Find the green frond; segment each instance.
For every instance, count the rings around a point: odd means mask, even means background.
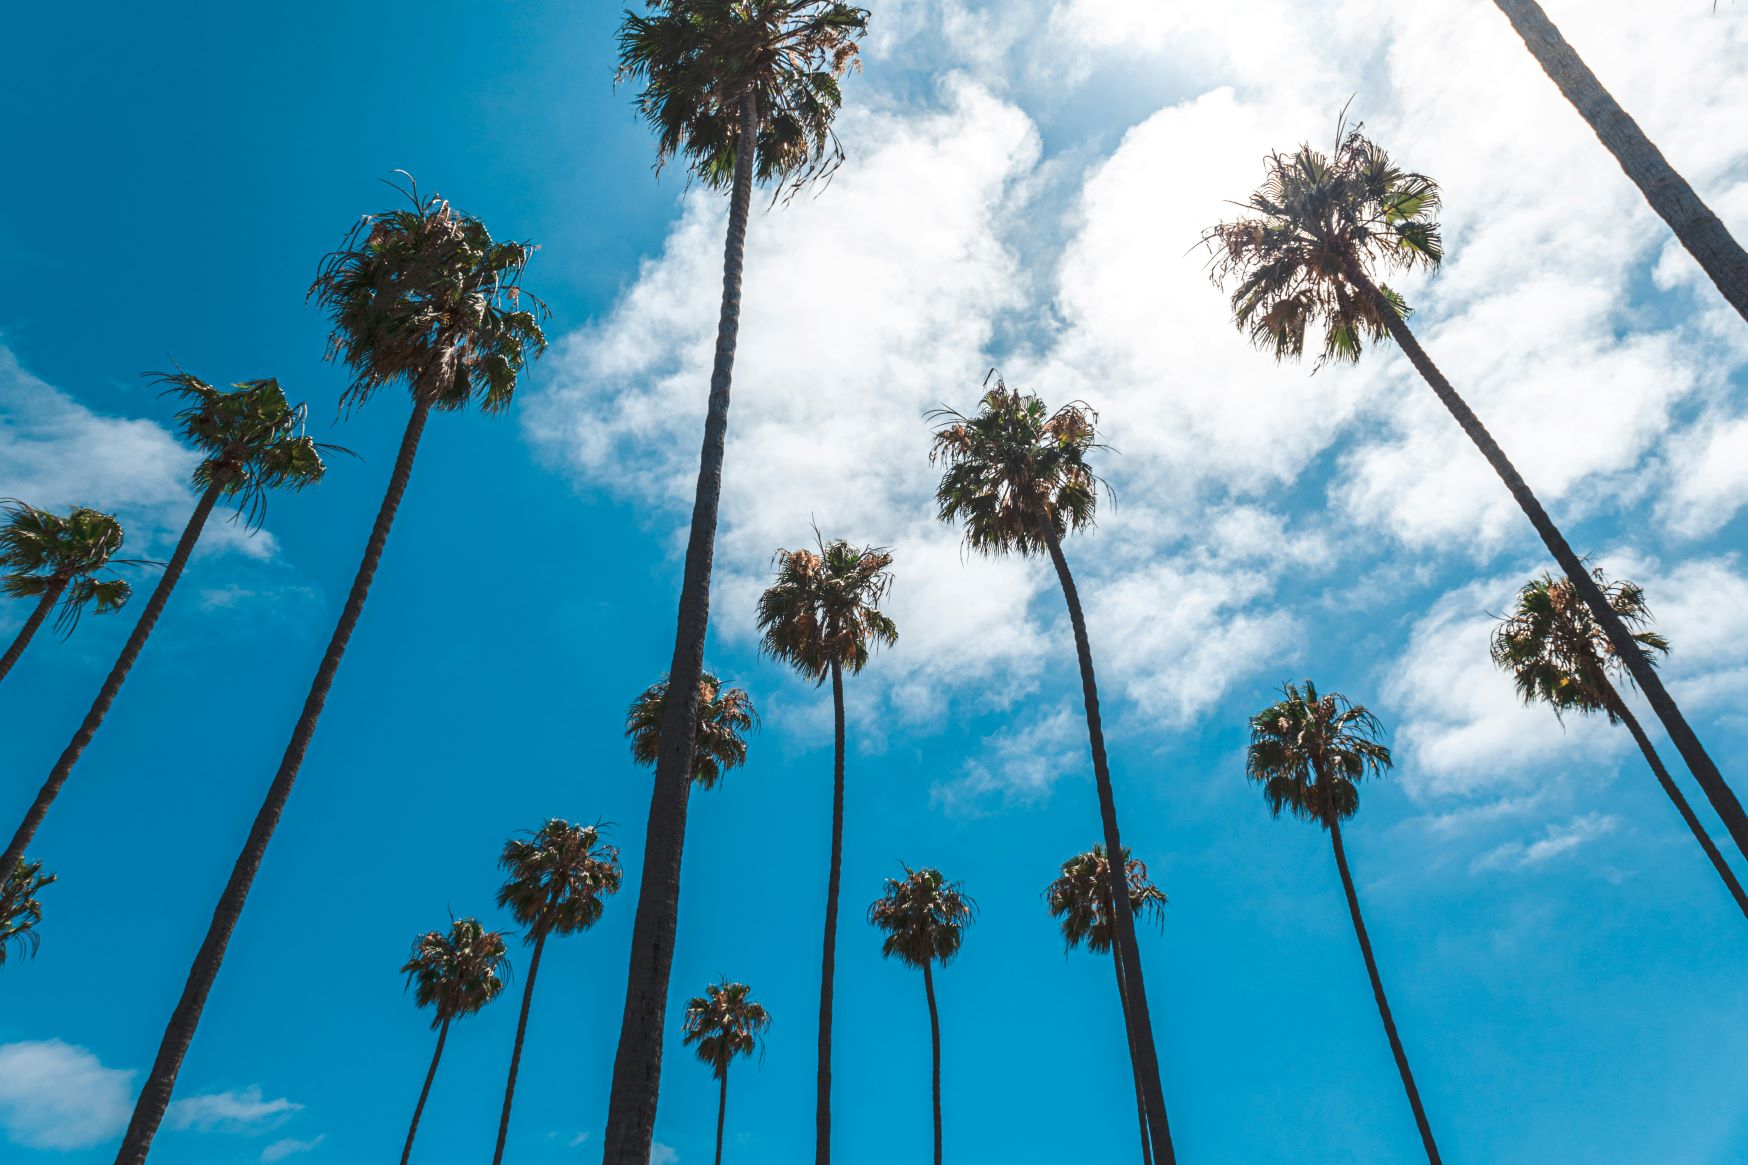
[[[697,730],[691,780],[705,790],[715,786],[729,771],[744,764],[747,757],[746,733],[758,727],[758,714],[744,689],[723,687],[720,679],[706,671],[701,675],[696,716]],[[635,763],[653,767],[658,760],[662,719],[666,710],[668,683],[666,676],[639,695],[628,708],[624,733],[631,743]]]
[[[0,886],[0,965],[4,965],[10,952],[14,957],[30,957],[36,953],[40,940],[39,926],[43,918],[43,909],[38,895],[42,889],[58,880],[56,875],[42,873],[42,862],[20,859]]]
[[[977,904],[964,893],[963,883],[946,881],[938,869],[912,870],[906,865],[903,878],[886,878],[882,897],[869,906],[868,917],[871,924],[884,933],[882,955],[919,969],[933,961],[945,966],[960,952],[964,932],[976,919]]]
[[[1337,692],[1321,694],[1309,679],[1302,687],[1289,683],[1282,686],[1283,698],[1250,719],[1250,741],[1246,753],[1246,776],[1259,784],[1272,815],[1286,814],[1325,825],[1351,817],[1358,809],[1358,783],[1369,776],[1383,776],[1394,764],[1389,748],[1381,742],[1382,725],[1370,711]]]
[[[1570,579],[1544,572],[1521,587],[1512,613],[1498,621],[1492,635],[1491,654],[1495,664],[1510,674],[1523,703],[1546,702],[1560,718],[1569,710],[1582,714],[1603,713],[1611,722],[1618,721],[1619,697],[1615,684],[1632,679],[1607,636]],[[1651,614],[1642,588],[1627,580],[1610,581],[1599,568],[1592,568],[1592,576],[1609,604],[1644,650],[1651,665],[1671,648],[1667,638],[1650,628]]]
[[[898,637],[895,623],[878,608],[891,587],[891,552],[879,547],[856,547],[841,539],[826,543],[816,535],[817,549],[780,550],[775,554],[776,580],[760,597],[757,612],[762,654],[791,664],[807,678],[823,683],[834,664],[851,673],[862,671],[875,648],[893,645]]]
[[[604,825],[579,826],[557,818],[549,820],[525,839],[514,838],[506,842],[498,862],[507,875],[496,896],[497,906],[508,909],[517,923],[525,928],[524,940],[531,943],[545,935],[569,935],[592,927],[603,914],[605,899],[618,892],[623,881],[618,848],[603,843]]]
[[[697,1057],[712,1068],[714,1077],[724,1077],[732,1060],[738,1056],[750,1056],[760,1045],[772,1021],[767,1009],[750,997],[750,989],[745,983],[729,982],[709,985],[705,995],[688,1000],[682,1015],[683,1045],[694,1047]]]
[[[1084,944],[1093,954],[1110,952],[1113,942],[1114,901],[1110,886],[1110,865],[1103,845],[1099,845],[1062,863],[1058,877],[1047,886],[1044,897],[1051,916],[1059,920],[1067,950]],[[1152,919],[1162,923],[1167,897],[1150,879],[1145,863],[1131,857],[1125,849],[1124,863],[1131,913],[1139,920]]]
[[[415,937],[408,961],[401,968],[409,987],[414,988],[416,1006],[434,1008],[432,1027],[479,1011],[499,995],[505,987],[504,974],[508,968],[506,943],[501,933],[486,930],[478,920],[470,917],[452,921],[448,932],[430,931]]]

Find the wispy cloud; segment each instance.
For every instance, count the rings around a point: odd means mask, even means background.
[[[1046,798],[1063,775],[1086,769],[1086,748],[1081,721],[1065,706],[1034,722],[984,738],[979,755],[966,763],[959,776],[932,786],[931,801],[949,813],[978,815],[998,806],[1036,803]]]
[[[319,1147],[325,1140],[325,1134],[320,1134],[308,1140],[281,1139],[266,1146],[262,1151],[260,1158],[262,1165],[273,1165],[290,1157],[309,1152]]]
[[[1560,825],[1550,826],[1540,838],[1529,842],[1519,841],[1505,843],[1477,857],[1470,866],[1473,871],[1501,870],[1508,871],[1524,871],[1570,854],[1584,846],[1615,832],[1619,825],[1619,819],[1612,815],[1590,813]]]
[[[258,1085],[246,1088],[193,1096],[172,1102],[166,1113],[166,1126],[175,1129],[190,1129],[198,1131],[255,1132],[278,1126],[304,1106],[283,1098],[268,1099]]]

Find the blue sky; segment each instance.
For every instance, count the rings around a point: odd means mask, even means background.
[[[750,615],[772,551],[823,532],[895,548],[897,644],[855,682],[837,1039],[837,1159],[851,1165],[922,1155],[929,1145],[927,1020],[917,975],[884,962],[859,913],[902,860],[962,878],[982,910],[960,960],[940,975],[949,1156],[1040,1163],[1132,1153],[1135,1133],[1108,967],[1063,951],[1039,898],[1056,865],[1098,835],[1061,597],[1042,565],[966,559],[929,512],[925,408],[971,402],[983,373],[1102,410],[1117,505],[1072,544],[1104,687],[1124,834],[1172,900],[1144,947],[1175,1139],[1185,1162],[1413,1162],[1421,1151],[1377,1021],[1324,837],[1268,814],[1241,774],[1244,717],[1303,674],[1369,704],[1392,730],[1396,775],[1367,789],[1347,840],[1391,1000],[1442,1148],[1451,1161],[1739,1162],[1748,1151],[1748,933],[1622,733],[1521,708],[1485,659],[1487,618],[1542,561],[1509,500],[1393,351],[1350,369],[1273,368],[1228,328],[1193,243],[1257,179],[1265,150],[1328,137],[1344,101],[1408,164],[1445,182],[1447,267],[1406,285],[1422,336],[1586,552],[1642,582],[1676,649],[1665,670],[1726,775],[1748,772],[1748,726],[1733,695],[1748,676],[1748,336],[1486,4],[1239,0],[1206,12],[1120,0],[886,0],[840,128],[851,158],[827,191],[754,217],[710,657],[765,713],[748,768],[693,803],[673,991],[681,1001],[721,974],[749,981],[776,1018],[764,1060],[736,1068],[729,1119],[731,1159],[803,1160],[812,1139],[813,1024],[829,807],[828,700],[757,657]],[[106,1162],[351,578],[406,410],[389,394],[342,422],[321,319],[302,302],[317,261],[402,167],[505,234],[542,243],[527,282],[552,304],[554,345],[507,418],[438,417],[326,716],[207,1011],[154,1159],[177,1165],[378,1160],[398,1149],[433,1039],[395,972],[414,933],[490,907],[502,839],[551,815],[612,822],[635,875],[650,785],[619,739],[624,704],[665,666],[714,315],[723,207],[672,172],[652,178],[650,139],[611,82],[614,6],[307,3],[290,15],[216,4],[16,12],[0,60],[13,180],[0,190],[0,232],[17,274],[0,285],[0,495],[113,507],[140,553],[163,554],[191,503],[162,403],[136,375],[174,361],[215,382],[272,374],[311,405],[314,432],[357,450],[317,490],[275,500],[261,535],[216,528],[34,849],[57,872],[39,958],[5,968],[0,1024],[0,1145],[24,1164]],[[1548,0],[1547,9],[1725,220],[1748,236],[1747,11],[1685,0],[1651,26],[1629,0]],[[600,1141],[635,893],[632,880],[593,932],[548,947],[521,1077],[510,1156],[526,1163],[591,1160]],[[35,645],[9,681],[3,810],[21,813],[127,633],[126,614]],[[512,999],[456,1027],[420,1135],[424,1161],[488,1151],[515,1017]],[[708,1160],[716,1091],[675,1035],[665,1069],[658,1160]]]

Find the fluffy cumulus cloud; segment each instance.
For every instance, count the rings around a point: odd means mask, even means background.
[[[88,1148],[120,1134],[132,1109],[133,1072],[104,1066],[90,1050],[58,1040],[0,1044],[0,1127],[13,1144],[36,1149],[69,1150]]]

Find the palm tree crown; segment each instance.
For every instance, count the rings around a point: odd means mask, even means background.
[[[508,876],[497,894],[498,906],[508,908],[517,922],[528,929],[527,941],[549,934],[568,935],[590,928],[602,915],[605,898],[619,891],[622,876],[617,847],[601,843],[602,827],[574,825],[561,819],[550,819],[527,840],[513,839],[505,844],[499,863]]]
[[[1348,819],[1358,810],[1358,782],[1368,775],[1380,775],[1392,766],[1390,750],[1378,740],[1382,726],[1364,706],[1353,704],[1341,693],[1320,694],[1309,679],[1301,689],[1290,682],[1282,687],[1283,699],[1254,716],[1250,722],[1251,740],[1247,753],[1247,776],[1260,783],[1272,813],[1277,816],[1284,810],[1299,818],[1324,824]]]
[[[1109,864],[1103,845],[1097,846],[1062,863],[1059,875],[1046,889],[1045,900],[1052,917],[1059,918],[1067,949],[1073,949],[1083,944],[1094,953],[1108,953],[1114,941]],[[1167,896],[1150,880],[1145,863],[1126,854],[1124,865],[1132,914],[1139,918],[1149,914],[1157,920],[1162,918]]]
[[[763,653],[788,662],[813,681],[824,682],[833,664],[854,674],[866,666],[872,646],[891,646],[898,638],[895,623],[878,608],[890,587],[892,554],[882,547],[857,548],[840,538],[828,543],[821,541],[816,549],[779,550],[776,555],[777,579],[760,597],[757,615]]]
[[[125,539],[122,526],[114,517],[87,507],[76,507],[64,517],[15,500],[6,500],[2,505],[7,519],[0,526],[0,593],[16,598],[42,598],[52,588],[63,588],[57,626],[69,633],[87,605],[100,615],[120,610],[132,593],[125,579],[94,577],[109,565]]]
[[[216,484],[222,496],[235,499],[248,524],[257,526],[264,515],[266,491],[283,487],[301,489],[322,479],[325,469],[320,453],[325,447],[303,433],[308,406],[290,404],[276,379],[270,378],[239,382],[227,393],[185,372],[150,374],[167,395],[176,395],[188,403],[176,416],[179,432],[203,455],[192,474],[194,487],[202,492]]]
[[[682,1019],[683,1043],[687,1046],[694,1046],[699,1059],[712,1067],[713,1073],[717,1078],[725,1078],[730,1062],[737,1056],[749,1056],[756,1050],[771,1021],[767,1009],[750,997],[750,988],[745,983],[710,984],[705,995],[688,1000]]]
[[[886,933],[882,946],[882,957],[895,958],[916,969],[935,961],[944,966],[960,952],[964,931],[975,921],[976,903],[964,893],[963,882],[947,882],[939,870],[930,867],[914,871],[905,866],[905,877],[885,879],[883,896],[869,907],[869,923]]]
[[[1292,154],[1270,153],[1264,183],[1242,206],[1254,215],[1210,228],[1202,240],[1213,251],[1212,276],[1221,287],[1236,281],[1230,302],[1235,321],[1257,347],[1281,360],[1303,356],[1308,329],[1322,329],[1320,365],[1327,360],[1356,361],[1366,340],[1381,340],[1388,334],[1379,299],[1402,319],[1411,311],[1403,298],[1380,283],[1376,299],[1361,280],[1374,268],[1403,269],[1437,266],[1443,256],[1438,223],[1431,217],[1440,206],[1439,188],[1430,177],[1402,170],[1357,127],[1339,131],[1333,157],[1304,145]]]
[[[942,407],[929,415],[939,421],[929,458],[946,466],[935,497],[942,522],[962,521],[967,547],[985,554],[1019,553],[1026,556],[1046,550],[1045,523],[1057,537],[1093,524],[1100,481],[1087,464],[1087,455],[1098,448],[1095,412],[1083,402],[1071,402],[1051,413],[1039,396],[1009,390],[998,377],[995,387],[985,392],[973,417]]]
[[[20,860],[0,888],[0,965],[6,963],[9,948],[21,955],[34,954],[39,940],[36,928],[43,918],[43,910],[37,895],[42,889],[57,880],[56,875],[41,873],[42,863]]]
[[[1582,713],[1603,712],[1612,723],[1618,722],[1613,683],[1626,674],[1623,663],[1569,579],[1545,573],[1523,585],[1514,611],[1496,627],[1492,641],[1493,661],[1512,673],[1518,693],[1525,703],[1545,700],[1560,715],[1571,709]],[[1599,568],[1591,572],[1608,603],[1652,661],[1669,650],[1668,639],[1648,628],[1651,616],[1642,588],[1626,580],[1609,581]]]
[[[308,294],[331,314],[334,328],[329,340],[329,358],[341,358],[355,377],[341,398],[344,405],[361,404],[383,386],[405,377],[416,399],[444,411],[460,410],[475,398],[487,413],[508,408],[523,364],[546,348],[539,320],[546,314],[544,304],[518,285],[534,246],[523,242],[495,242],[481,220],[455,211],[437,195],[421,200],[414,185],[406,192],[411,207],[364,216],[324,261]]]
[[[724,687],[717,677],[705,671],[700,678],[695,748],[690,779],[701,788],[713,788],[729,770],[744,764],[747,756],[746,732],[758,726],[758,714],[744,689]],[[665,678],[643,691],[628,708],[624,735],[631,740],[634,761],[652,767],[658,758],[662,717],[666,706],[668,682]]]
[[[699,179],[715,189],[731,185],[743,114],[742,101],[751,94],[756,137],[755,172],[759,181],[793,179],[797,185],[830,174],[844,156],[831,126],[842,103],[839,79],[859,61],[859,42],[866,31],[868,10],[832,0],[652,0],[650,16],[627,14],[619,35],[619,78],[644,82],[636,105],[658,135],[658,166],[679,155]]]
[[[414,989],[416,1006],[434,1008],[433,1029],[455,1018],[475,1013],[496,998],[506,985],[501,974],[506,964],[506,944],[502,933],[487,931],[476,918],[453,920],[449,932],[430,931],[415,938],[410,958],[401,969]]]

